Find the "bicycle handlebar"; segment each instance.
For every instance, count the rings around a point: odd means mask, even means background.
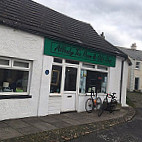
[[[116,98],[115,94],[117,93],[110,93],[112,94],[107,93],[106,98],[110,97],[109,96],[113,99]]]

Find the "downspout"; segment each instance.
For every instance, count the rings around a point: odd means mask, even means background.
[[[122,93],[122,89],[123,81],[123,77],[124,65],[124,61],[126,61],[126,59],[124,59],[123,61],[122,59],[121,70],[121,74],[120,87],[120,100],[119,100],[121,104]]]

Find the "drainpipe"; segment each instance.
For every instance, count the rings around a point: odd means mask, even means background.
[[[124,59],[123,61],[122,59],[121,70],[121,74],[120,87],[120,104],[121,102],[122,94],[122,90],[123,78],[124,65],[124,61],[126,61],[126,59]]]

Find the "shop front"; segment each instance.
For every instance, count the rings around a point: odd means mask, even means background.
[[[116,56],[108,54],[102,52],[98,52],[92,49],[84,48],[61,42],[45,38],[44,51],[44,64],[50,60],[50,75],[49,73],[50,79],[50,86],[49,88],[50,92],[48,100],[49,100],[48,107],[48,113],[51,114],[70,111],[84,111],[85,109],[85,102],[89,96],[91,88],[92,87],[93,87],[95,92],[98,93],[99,96],[103,98],[105,93],[109,91],[110,81],[111,83],[110,76],[110,68],[114,68],[114,69],[118,66],[116,63]],[[44,68],[47,69],[47,66]],[[47,60],[45,59],[48,58]],[[113,90],[114,91],[117,89]]]

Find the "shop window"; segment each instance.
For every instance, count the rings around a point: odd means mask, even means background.
[[[135,69],[140,69],[140,62],[136,62],[135,67]]]
[[[62,59],[58,58],[54,58],[54,60],[53,61],[57,63],[62,63]]]
[[[26,61],[20,61],[20,59],[17,63],[13,58],[9,58],[4,60],[2,59],[0,59],[0,66],[6,64],[4,65],[9,65],[7,66],[2,66],[2,68],[0,68],[0,92],[28,92],[28,86],[30,70],[30,65],[29,67],[30,62],[27,61],[27,64]],[[11,63],[16,66],[16,70],[15,67],[10,65],[10,63]],[[22,71],[21,67],[27,68],[29,68],[25,70],[24,68]]]
[[[51,82],[50,89],[50,93],[60,93],[61,85],[62,70],[62,67],[61,66],[53,65],[52,67]]]
[[[82,69],[81,71],[80,80],[80,93],[85,93],[90,92],[92,86],[93,87],[96,89],[93,91],[100,93],[104,93],[106,92],[107,80],[107,73],[93,71],[87,70]]]
[[[65,60],[66,63],[75,64],[79,64],[79,62],[77,61],[69,60]]]

